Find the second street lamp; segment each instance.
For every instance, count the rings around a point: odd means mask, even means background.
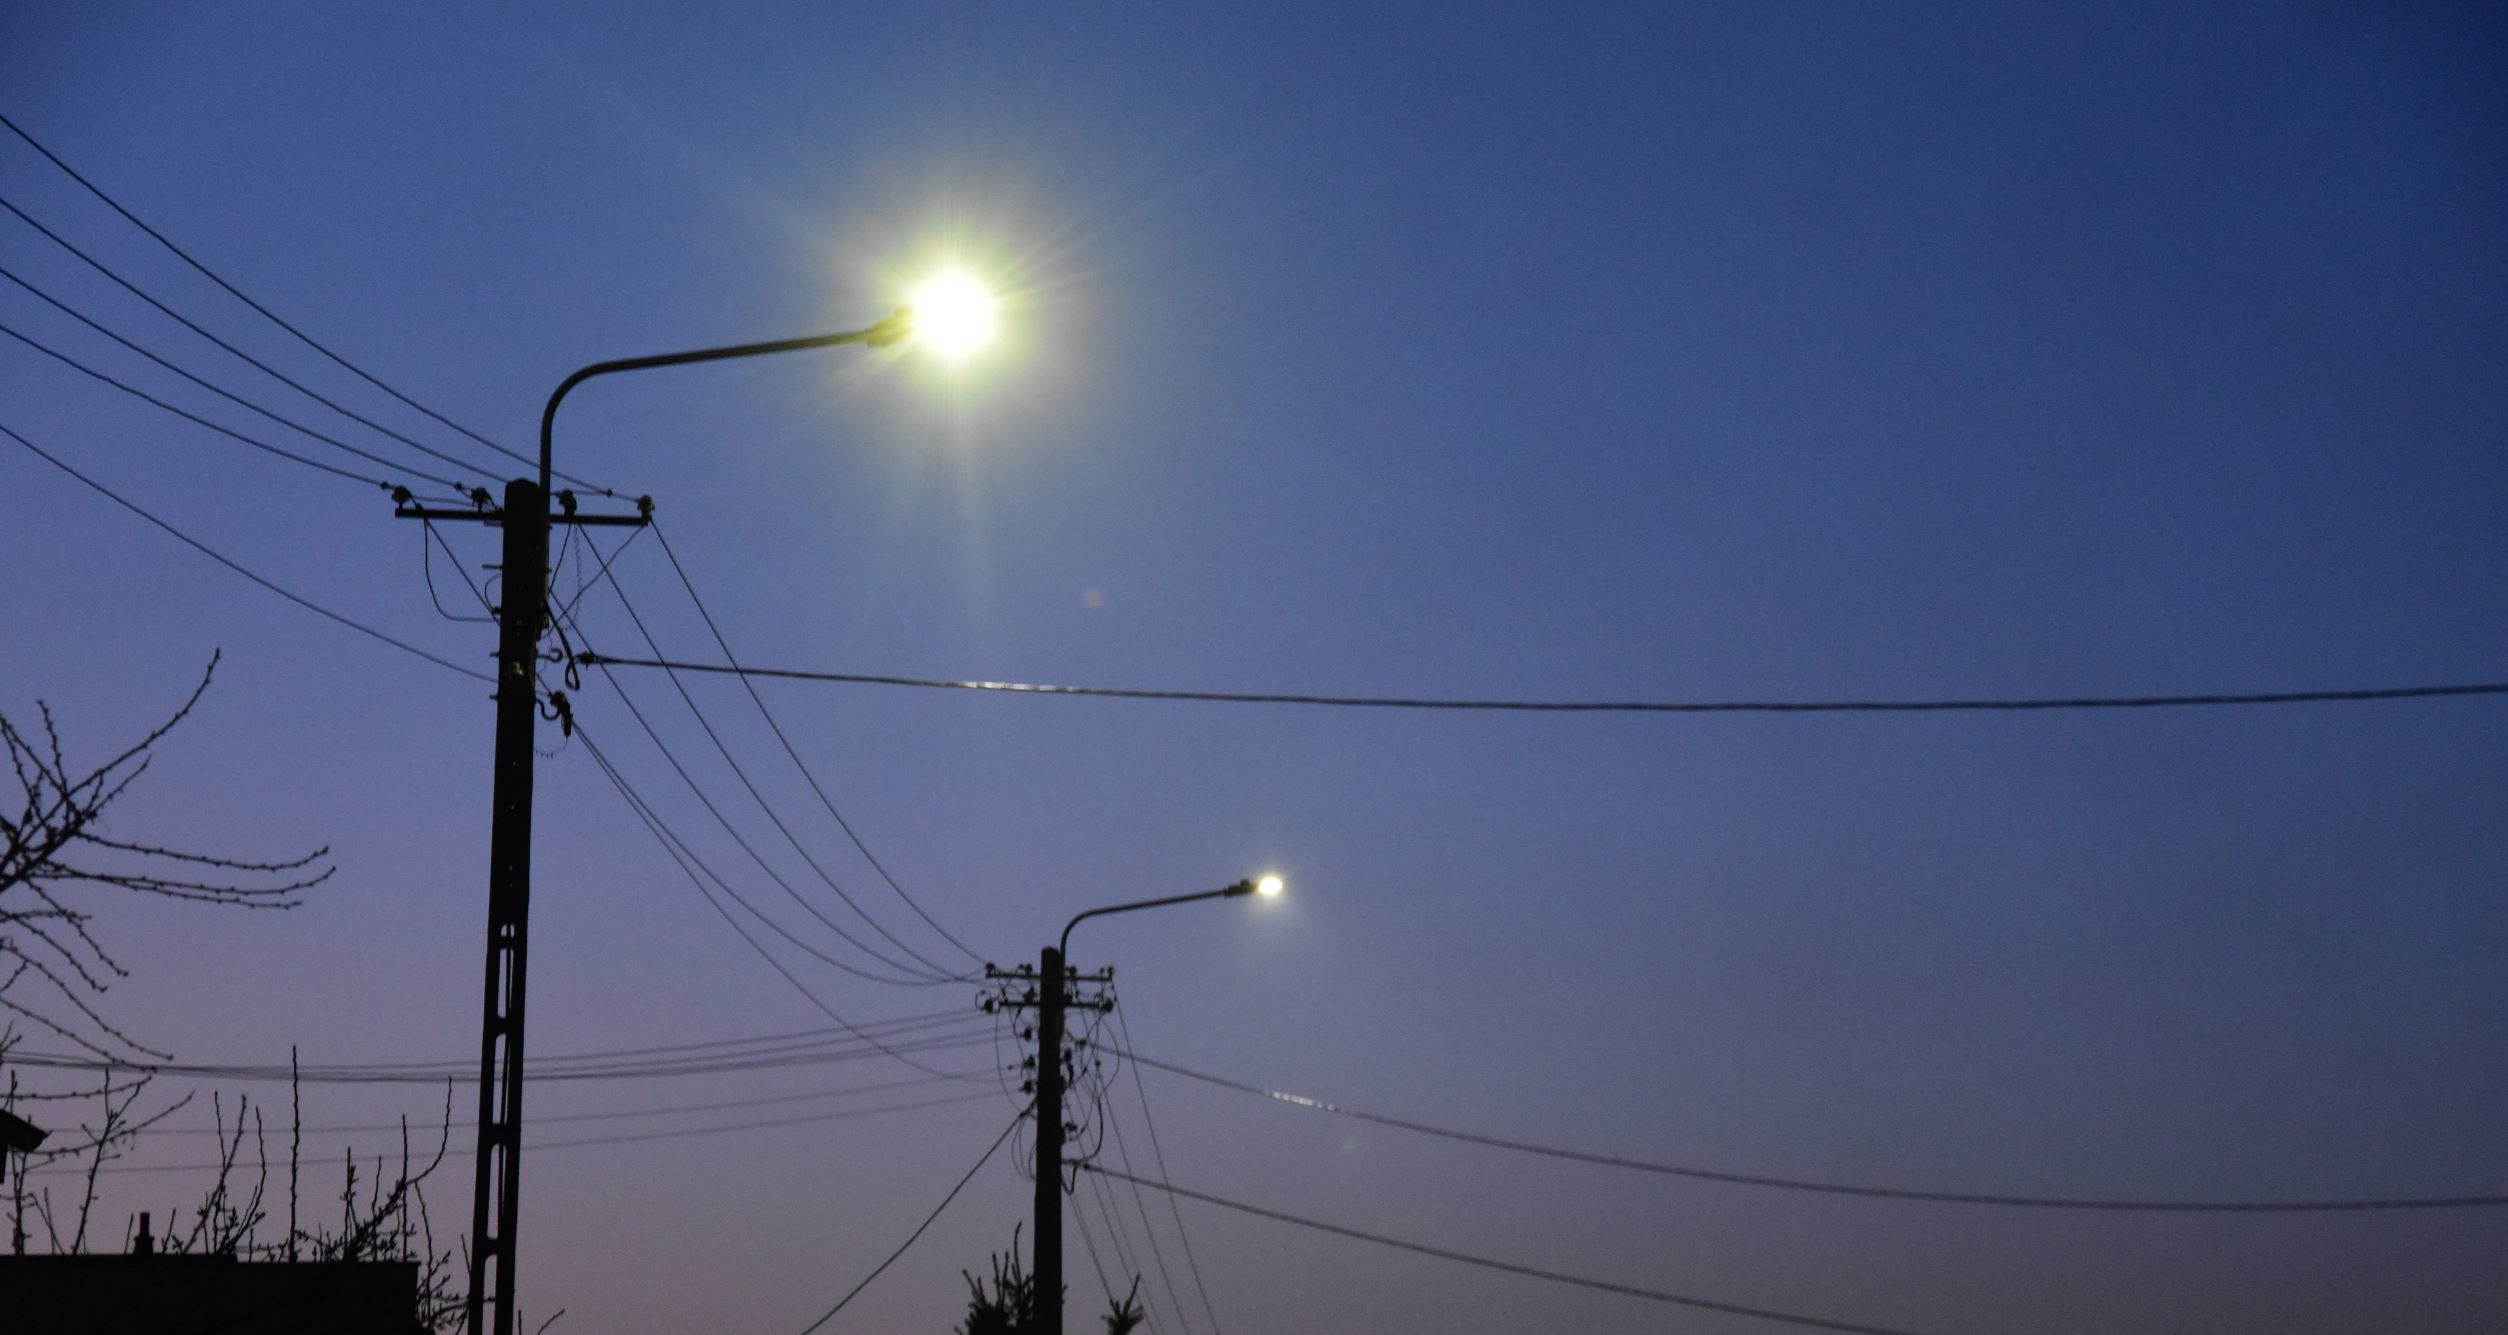
[[[491,519],[504,525],[490,870],[488,943],[485,970],[475,1190],[465,1317],[467,1335],[513,1335],[515,1253],[522,1104],[532,816],[539,643],[545,629],[549,532],[553,523],[634,525],[649,522],[649,499],[636,517],[576,515],[571,494],[562,517],[549,515],[554,423],[559,407],[573,389],[590,379],[621,373],[857,344],[873,347],[926,341],[941,358],[956,361],[989,339],[994,327],[993,300],[973,278],[952,270],[918,289],[912,302],[865,329],[620,359],[586,365],[560,382],[543,409],[537,477],[507,483],[502,510],[486,517],[472,511],[437,512],[403,503],[398,513],[414,518]]]
[[[1111,968],[1083,979],[1065,964],[1069,935],[1080,922],[1091,918],[1207,900],[1250,896],[1277,897],[1285,886],[1278,875],[1242,880],[1218,889],[1096,907],[1077,914],[1066,924],[1056,946],[1043,948],[1033,978],[1033,992],[1007,1001],[1010,1006],[1035,1005],[1039,1016],[1036,1028],[1034,1233],[1032,1267],[1036,1287],[1038,1326],[1043,1335],[1061,1335],[1063,1300],[1061,1228],[1062,1154],[1066,1130],[1062,1114],[1066,1082],[1061,1056],[1067,1006],[1074,1004],[1066,985],[1076,981],[1110,982]],[[1007,972],[987,966],[988,979],[1026,981],[1025,971]],[[1112,1003],[1082,1002],[1085,1007]]]

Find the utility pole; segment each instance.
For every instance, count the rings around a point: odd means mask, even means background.
[[[540,637],[546,628],[548,536],[552,524],[643,526],[651,522],[652,499],[637,497],[637,515],[579,515],[573,491],[555,490],[563,514],[551,516],[554,424],[559,407],[572,390],[591,379],[621,373],[854,344],[883,348],[905,339],[915,326],[903,309],[866,328],[839,333],[612,360],[583,366],[560,382],[543,407],[536,481],[509,481],[502,513],[495,510],[484,488],[471,492],[472,511],[420,507],[406,488],[396,490],[396,517],[480,521],[505,524],[491,848],[489,934],[485,975],[477,1162],[466,1315],[466,1335],[513,1335],[527,957],[534,729],[542,710],[536,687]],[[570,707],[563,692],[551,691],[546,715],[572,731]]]
[[[1044,948],[1036,970],[1005,971],[988,964],[984,975],[1001,989],[980,1004],[985,1011],[1038,1009],[1037,1052],[1031,1063],[1036,1073],[1023,1087],[1035,1095],[1034,1115],[1036,1119],[1033,1277],[1038,1291],[1040,1327],[1047,1335],[1061,1335],[1063,1294],[1061,1232],[1062,1163],[1067,1125],[1062,1114],[1070,1060],[1064,1052],[1065,1017],[1068,1009],[1112,1010],[1112,966],[1085,976],[1071,971],[1066,963],[1070,932],[1086,919],[1181,904],[1258,895],[1277,896],[1284,888],[1280,877],[1267,874],[1211,890],[1103,906],[1078,913],[1065,925],[1057,946]],[[1081,997],[1071,994],[1072,984],[1092,984],[1097,990]]]
[[[470,1282],[465,1316],[470,1335],[481,1335],[485,1304],[494,1303],[494,1335],[511,1335],[520,1141],[536,724],[538,647],[544,627],[549,523],[546,497],[533,481],[515,479],[505,489],[487,937]]]
[[[1110,1011],[1115,1000],[1103,989],[1113,981],[1112,967],[1084,977],[1069,971],[1060,948],[1045,947],[1035,970],[1003,971],[987,965],[986,979],[1005,984],[1001,994],[984,1002],[985,1011],[1037,1009],[1035,1075],[1023,1087],[1034,1094],[1035,1141],[1034,1232],[1031,1270],[1037,1291],[1039,1330],[1045,1335],[1061,1335],[1063,1308],[1062,1222],[1063,1154],[1067,1129],[1063,1105],[1069,1082],[1065,1038],[1067,1009]],[[1096,984],[1098,992],[1075,997],[1070,989],[1074,983]],[[1015,993],[1010,984],[1027,985]]]
[[[1061,1181],[1062,1177],[1064,1067],[1062,1061],[1065,994],[1064,966],[1060,951],[1048,946],[1040,954],[1034,1161],[1035,1174],[1033,1266],[1042,1335],[1062,1335]]]
[[[638,516],[578,516],[572,493],[562,493],[563,515],[550,515],[546,490],[528,479],[508,482],[501,510],[490,506],[484,488],[472,494],[473,510],[428,509],[401,493],[395,517],[495,523],[503,527],[493,776],[488,919],[477,1130],[476,1176],[465,1315],[468,1335],[512,1335],[519,1164],[523,1106],[525,1015],[536,725],[543,711],[538,691],[539,644],[546,628],[549,536],[552,523],[641,525],[650,521],[650,500],[640,500]],[[571,730],[571,714],[562,692],[551,692],[554,714]]]

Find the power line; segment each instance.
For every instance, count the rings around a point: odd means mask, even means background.
[[[720,1051],[831,1037],[841,1032],[874,1031],[888,1032],[904,1028],[924,1026],[936,1021],[965,1016],[963,1007],[864,1021],[850,1029],[824,1027],[726,1039],[703,1040],[539,1058],[534,1061],[564,1061],[696,1051]]]
[[[1144,1273],[1138,1261],[1140,1248],[1132,1243],[1110,1180],[1101,1176],[1090,1176],[1088,1181],[1101,1217],[1105,1222],[1111,1247],[1116,1256],[1119,1270],[1128,1273],[1138,1280]],[[1148,1322],[1154,1333],[1161,1327],[1154,1293],[1147,1311]],[[1075,1203],[1080,1199],[1075,1188],[1069,1195]],[[1078,1168],[1081,1162],[1074,1160],[1070,1166]],[[1146,1214],[1142,1223],[1147,1227]]]
[[[684,845],[613,765],[579,721],[575,729],[600,770],[698,892],[748,946],[796,991],[842,1028],[878,1046],[797,977],[725,909],[695,870],[706,865],[689,850],[683,855]],[[882,1052],[923,1073],[954,1080],[974,1080],[970,1073],[940,1071],[916,1061],[909,1056],[883,1048]],[[760,914],[717,876],[713,877],[728,895],[771,927],[781,927]]]
[[[1133,1201],[1156,1268],[1169,1303],[1186,1335],[1192,1335],[1193,1328],[1186,1307],[1181,1298],[1164,1257],[1164,1250],[1157,1236],[1157,1229],[1136,1184],[1133,1189]],[[1127,1173],[1134,1171],[1119,1121],[1110,1102],[1101,1109],[1106,1129],[1111,1131],[1121,1160]]]
[[[988,1093],[973,1093],[875,1107],[717,1125],[527,1143],[525,1150],[539,1151],[652,1142],[839,1121],[967,1103],[993,1097]],[[148,1174],[213,1171],[225,1166],[217,1163],[198,1164],[102,1166],[95,1171],[106,1174]],[[58,1175],[83,1174],[86,1169],[62,1168],[31,1170],[36,1173]],[[447,1149],[446,1158],[475,1157],[476,1150]]]
[[[825,916],[762,857],[688,771],[614,675],[601,668],[602,675],[644,733],[708,813],[749,859],[796,903],[849,944],[885,966],[910,976],[888,979],[839,960],[805,942],[752,905],[680,841],[691,859],[741,906],[800,949],[839,970],[871,981],[900,986],[928,986],[960,980],[937,972],[925,976],[871,948]],[[769,818],[798,851],[800,844],[741,768],[684,687],[673,678],[673,685],[716,747]],[[613,576],[608,583],[650,646],[653,639]],[[862,913],[804,850],[802,856],[857,914]],[[576,639],[582,639],[581,623],[561,609],[554,618],[558,626],[574,628]]]
[[[403,443],[428,456],[458,468],[477,473],[489,472],[467,461],[442,452],[357,414],[246,352],[179,313],[39,221],[4,197],[0,197],[0,206],[105,277],[201,337],[267,375],[341,415]]]
[[[935,1207],[895,1250],[821,1316],[804,1328],[800,1335],[812,1335],[841,1311],[884,1272],[914,1244],[1008,1139],[1027,1114],[1023,1109],[1003,1130],[969,1169],[949,1190]]]
[[[1084,1246],[1110,1307],[1114,1305],[1115,1299],[1091,1230],[1088,1225],[1086,1211],[1081,1208],[1082,1197],[1073,1194],[1071,1198],[1073,1220],[1084,1242]]]
[[[922,965],[929,975],[924,982],[967,981],[967,975],[951,973],[896,937],[858,905],[803,844],[750,777],[677,675],[665,672],[665,676],[744,789],[808,867],[850,909],[879,934]],[[918,972],[914,967],[892,959],[832,921],[771,869],[751,847],[734,832],[734,840],[805,910],[844,940],[884,966],[909,975]],[[615,575],[604,566],[603,575],[640,637],[658,655],[657,642]],[[603,669],[604,678],[625,697],[612,675]],[[731,832],[729,822],[716,810],[717,819]]]
[[[0,332],[90,377],[170,413],[269,454],[352,481],[390,491],[395,485],[386,479],[348,470],[289,450],[202,417],[92,367],[6,324],[0,324]],[[415,470],[400,470],[428,481],[458,488],[456,482]],[[351,447],[345,447],[352,453],[389,467],[398,467],[385,459]]]
[[[1192,1335],[1192,1326],[1165,1259],[1156,1229],[1136,1180],[1132,1190],[1133,1202],[1170,1307],[1174,1310],[1185,1335]],[[1099,1150],[1106,1135],[1110,1131],[1127,1175],[1135,1171],[1113,1102],[1106,1095],[1102,1076],[1092,1087],[1098,1120],[1101,1125]],[[1104,1022],[1101,1014],[1097,1025],[1090,1030],[1088,1037],[1093,1043]],[[1076,1161],[1085,1162],[1089,1155]]]
[[[196,550],[264,588],[308,610],[372,638],[447,669],[478,680],[493,682],[493,674],[465,667],[325,607],[287,589],[232,560],[150,512],[102,485],[2,424],[0,431],[24,448],[119,505]]]
[[[903,968],[863,945],[849,933],[829,921],[768,863],[737,829],[669,747],[633,699],[605,668],[602,674],[634,720],[703,807],[759,869],[797,903],[848,942],[889,968]],[[675,834],[670,835],[699,867],[736,902],[799,949],[831,967],[868,981],[895,986],[933,986],[959,980],[921,976],[885,977],[839,959],[805,941],[747,901]]]
[[[826,810],[869,864],[909,908],[946,941],[978,964],[986,961],[984,956],[971,949],[940,924],[909,894],[879,858],[875,856],[847,818],[838,810],[809,766],[804,761],[751,682],[744,676],[740,681],[759,712]],[[737,665],[736,657],[658,523],[650,525],[662,549],[727,661]],[[608,575],[608,563],[604,561],[600,574]],[[882,935],[896,941],[882,928]]]
[[[612,565],[646,529],[654,527],[652,522],[635,527],[607,556],[601,558],[594,575],[589,582],[585,581],[578,565],[578,587],[574,596],[566,600],[556,615],[567,618],[572,625],[572,611],[588,591],[597,587]],[[568,533],[570,541],[583,530],[575,526],[569,526]],[[588,537],[583,540],[599,557],[598,547]],[[563,564],[563,552],[561,552],[560,569]]]
[[[2508,1207],[2508,1195],[2484,1195],[2284,1201],[2221,1200],[2185,1201],[2063,1197],[1950,1192],[1836,1183],[1714,1170],[1574,1150],[1452,1129],[1353,1108],[1207,1073],[1128,1051],[1120,1052],[1127,1060],[1228,1089],[1258,1095],[1281,1103],[1440,1138],[1574,1162],[1691,1179],[1822,1194],[1920,1202],[2088,1211],[2178,1213],[2317,1213]]]
[[[85,314],[15,272],[0,266],[0,275],[78,322],[166,370],[237,405],[303,435],[388,468],[401,468],[398,463],[316,430],[231,391],[175,363]],[[461,490],[468,490],[456,481],[406,469],[413,475]],[[460,460],[439,456],[458,467],[470,467]]]
[[[1180,1210],[1172,1195],[1168,1200],[1196,1290],[1214,1335],[1220,1335],[1220,1327]],[[1154,1153],[1154,1159],[1162,1179],[1170,1176],[1144,1082],[1140,1076],[1138,1063],[1126,1061],[1139,1101]],[[1123,1052],[1128,1052],[1133,1043],[1128,1027],[1128,1022],[1119,1006],[1114,1016],[1123,1037]]]
[[[1135,1184],[1262,1218],[1399,1250],[1556,1283],[1697,1309],[1855,1335],[1918,1335],[1905,1329],[1831,1320],[1644,1288],[1489,1258],[1358,1230],[1227,1199],[1166,1182],[1133,1177]],[[1080,1164],[1080,1170],[1112,1177],[1129,1176],[1091,1164]]]
[[[1101,1287],[1106,1289],[1111,1308],[1113,1296],[1087,1230],[1084,1204],[1093,1198],[1104,1221],[1119,1272],[1132,1276],[1131,1295],[1137,1298],[1146,1276],[1138,1261],[1140,1249],[1131,1243],[1118,1196],[1105,1177],[1087,1177],[1088,1194],[1079,1192],[1077,1173],[1066,1195],[1091,1255],[1092,1266],[1100,1270]],[[1096,1133],[1096,1144],[1083,1153],[1066,1146],[1065,1163],[1075,1165],[1103,1152],[1107,1127],[1113,1121],[1102,1074],[1093,1079],[1083,1074],[1093,1113],[1086,1127]],[[1154,1290],[1142,1310],[1148,1328],[1155,1334],[1163,1330],[1162,1308]],[[1137,1215],[1155,1253],[1156,1241],[1149,1216],[1136,1187],[1133,1194]],[[1084,1039],[1073,1045],[1083,1050],[1091,1044],[1105,1021],[1101,1011]],[[1169,1303],[1183,1320],[1182,1305],[1169,1284]],[[1102,1069],[1102,1063],[1078,1062],[1082,1073]]]
[[[839,1034],[878,1032],[889,1035],[975,1021],[975,1014],[960,1008],[864,1021],[852,1031],[826,1027],[755,1036],[544,1055],[533,1059],[537,1069],[643,1076],[690,1064],[782,1057],[822,1050],[840,1043]],[[427,1080],[475,1078],[476,1066],[455,1059],[401,1062],[289,1064],[199,1063],[180,1071],[168,1066],[149,1067],[73,1054],[20,1051],[12,1060],[43,1057],[50,1066],[152,1073],[202,1074],[220,1072],[256,1079],[303,1077],[314,1082],[335,1082],[387,1076],[409,1076]],[[661,1062],[625,1063],[620,1058],[665,1057]]]
[[[268,309],[205,265],[158,230],[146,223],[6,116],[0,115],[1,124],[110,208],[212,282],[315,351],[409,407],[481,445],[518,462],[535,463],[533,459],[477,433],[394,388]],[[616,492],[554,469],[554,475],[605,496],[617,496]],[[370,426],[416,447],[416,442],[369,422]]]
[[[594,1068],[567,1068],[531,1072],[535,1080],[566,1082],[695,1077],[859,1061],[878,1055],[902,1058],[908,1053],[958,1050],[990,1044],[992,1035],[986,1031],[922,1036],[890,1043],[866,1033],[860,1036],[863,1046],[730,1059]],[[297,1073],[281,1068],[193,1063],[133,1063],[62,1054],[21,1052],[11,1055],[10,1064],[29,1068],[121,1073],[229,1082],[292,1083],[365,1085],[475,1083],[477,1072],[309,1069]],[[920,1068],[932,1074],[960,1080],[963,1076]]]
[[[888,1091],[940,1082],[938,1077],[918,1076],[897,1080],[834,1089],[645,1108],[614,1109],[610,1111],[559,1115],[533,1114],[529,1120],[536,1126],[612,1121],[710,1111],[721,1111],[790,1104]],[[308,1135],[346,1135],[396,1132],[400,1126],[395,1123],[312,1125],[291,1128]],[[178,1135],[232,1135],[210,1126],[158,1127],[149,1132],[153,1136]],[[455,1121],[448,1124],[455,1130],[476,1129],[474,1121]]]
[[[1615,713],[1865,713],[2040,711],[2317,703],[2508,695],[2508,682],[2264,693],[1973,699],[1832,701],[1566,701],[1385,697],[1144,689],[906,677],[620,657],[586,652],[580,660],[591,664],[835,683],[945,689],[1034,696],[1071,696],[1121,699],[1459,711]]]
[[[421,519],[421,535],[422,574],[433,606],[440,616],[457,623],[496,623],[495,608],[431,520]],[[448,612],[443,607],[432,577],[432,547],[443,550],[451,564],[487,615],[475,616]]]

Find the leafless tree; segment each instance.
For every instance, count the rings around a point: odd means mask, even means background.
[[[105,1020],[95,1003],[114,979],[128,974],[91,931],[93,892],[115,890],[228,907],[282,909],[296,906],[298,894],[328,879],[327,847],[291,860],[262,861],[214,856],[113,837],[104,832],[105,816],[147,769],[156,745],[190,714],[210,686],[219,658],[214,653],[197,687],[174,713],[140,740],[93,769],[73,769],[51,709],[39,701],[40,731],[24,730],[0,714],[0,738],[19,790],[14,813],[0,805],[0,1010],[100,1057],[117,1057],[107,1044],[162,1058]]]
[[[284,1237],[267,1238],[271,1167],[262,1110],[239,1098],[230,1127],[223,1097],[213,1097],[218,1162],[185,1230],[181,1211],[168,1214],[163,1246],[167,1252],[226,1256],[240,1261],[403,1261],[417,1264],[416,1310],[423,1330],[449,1330],[463,1318],[467,1265],[452,1246],[439,1246],[423,1188],[449,1155],[453,1089],[448,1081],[438,1144],[421,1165],[413,1153],[407,1119],[402,1119],[397,1164],[387,1155],[361,1161],[353,1150],[344,1151],[339,1223],[300,1228],[295,1146],[301,1143],[300,1102],[292,1098],[287,1230]],[[188,1097],[142,1119],[129,1116],[148,1080],[115,1081],[108,1075],[109,1094],[86,1091],[104,1110],[99,1126],[81,1126],[82,1139],[29,1157],[32,1166],[74,1173],[83,1187],[73,1214],[67,1202],[56,1211],[49,1189],[18,1193],[19,1211],[31,1206],[53,1253],[86,1251],[97,1175],[106,1163],[123,1156],[140,1135],[192,1101]],[[249,1126],[255,1150],[247,1184],[241,1150]]]
[[[98,1187],[98,1175],[106,1164],[125,1156],[140,1135],[192,1102],[190,1094],[149,1114],[133,1114],[151,1080],[144,1075],[124,1080],[108,1067],[96,1088],[78,1091],[71,1096],[95,1099],[101,1114],[92,1122],[82,1121],[78,1128],[81,1138],[20,1158],[20,1171],[13,1176],[11,1229],[13,1250],[23,1252],[25,1214],[30,1207],[42,1226],[51,1251],[76,1253],[85,1250]],[[74,1208],[56,1205],[49,1187],[31,1192],[25,1185],[26,1171],[63,1163],[75,1170],[84,1162],[78,1176],[80,1191]],[[18,1097],[12,1088],[10,1103]]]
[[[107,1020],[98,1000],[127,971],[100,942],[92,926],[99,894],[121,891],[227,907],[285,909],[332,875],[326,847],[290,860],[262,861],[190,852],[108,835],[105,816],[148,768],[156,747],[192,712],[207,691],[219,661],[215,654],[183,705],[141,739],[93,769],[73,769],[51,710],[39,701],[40,728],[22,729],[0,714],[0,741],[18,786],[17,801],[0,798],[0,1066],[23,1033],[45,1032],[82,1050],[84,1057],[57,1066],[87,1072],[87,1083],[71,1089],[24,1090],[10,1068],[0,1108],[41,1100],[57,1108],[93,1106],[100,1114],[79,1123],[79,1135],[23,1159],[20,1166],[52,1170],[80,1184],[75,1207],[13,1173],[10,1200],[13,1243],[20,1252],[30,1208],[54,1253],[87,1251],[99,1173],[148,1130],[193,1101],[189,1095],[153,1112],[139,1112],[150,1082],[148,1059],[166,1059]],[[270,1166],[262,1111],[239,1098],[231,1128],[223,1096],[213,1096],[218,1163],[186,1230],[169,1214],[164,1242],[166,1250],[229,1256],[239,1260],[410,1261],[419,1265],[418,1311],[426,1329],[446,1329],[463,1316],[465,1265],[435,1238],[422,1187],[446,1158],[452,1124],[449,1084],[439,1144],[422,1167],[414,1159],[404,1118],[397,1166],[383,1155],[364,1162],[347,1150],[338,1226],[299,1226],[301,1101],[292,1081],[285,1237],[268,1239]],[[255,1146],[249,1187],[239,1170],[248,1122]]]
[[[176,710],[139,740],[92,768],[74,766],[51,708],[38,701],[39,725],[25,728],[0,713],[0,751],[5,751],[16,791],[0,799],[0,1066],[24,1036],[49,1034],[104,1062],[67,1087],[24,1088],[12,1067],[0,1107],[32,1104],[55,1109],[53,1124],[83,1107],[75,1138],[56,1134],[46,1151],[24,1157],[20,1167],[74,1171],[81,1186],[74,1203],[27,1187],[24,1171],[12,1175],[9,1201],[11,1250],[23,1252],[30,1211],[53,1252],[87,1251],[100,1172],[127,1153],[140,1134],[191,1103],[190,1095],[149,1112],[141,1109],[151,1081],[146,1063],[166,1057],[107,1020],[99,1003],[113,981],[129,973],[101,941],[94,924],[99,899],[117,891],[227,907],[285,909],[332,874],[327,847],[291,860],[261,861],[190,852],[108,834],[108,815],[149,767],[158,744],[192,713],[213,681],[219,658],[214,653],[198,684]],[[221,1173],[196,1244],[213,1249],[250,1231],[261,1211],[262,1191],[230,1201]],[[231,1163],[240,1148],[243,1107],[230,1137],[219,1106],[221,1156]]]

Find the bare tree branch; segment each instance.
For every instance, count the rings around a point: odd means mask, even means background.
[[[214,652],[198,683],[178,708],[134,743],[93,769],[73,770],[56,716],[38,700],[39,730],[30,733],[0,714],[0,743],[18,790],[14,813],[0,812],[0,1007],[103,1057],[125,1061],[132,1052],[162,1059],[169,1056],[139,1043],[105,1019],[94,1002],[128,972],[91,930],[94,914],[71,895],[114,891],[229,907],[286,909],[333,874],[327,846],[295,858],[267,859],[186,850],[106,834],[101,826],[109,809],[148,771],[156,746],[194,711],[213,681],[220,658]],[[22,983],[44,993],[42,1001],[26,995]]]

